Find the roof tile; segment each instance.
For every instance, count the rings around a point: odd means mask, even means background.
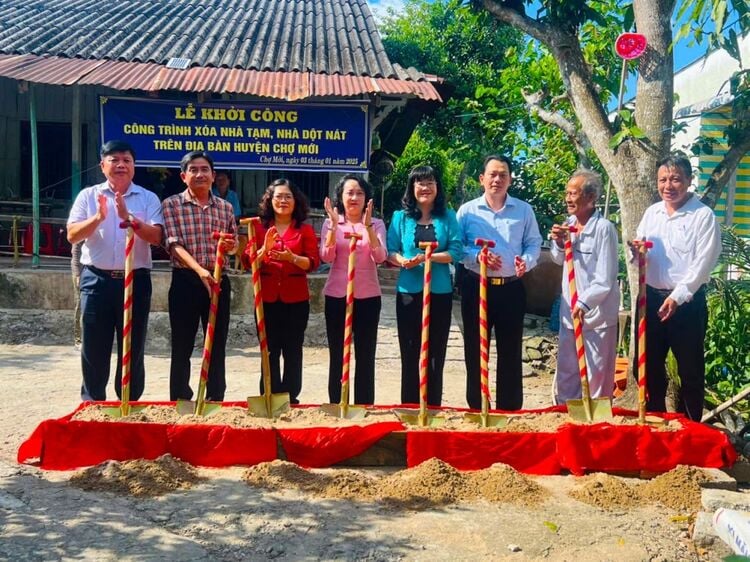
[[[99,0],[57,0],[50,2],[35,0],[4,0],[0,5],[0,53],[49,55],[87,59],[119,60],[128,62],[149,61],[164,65],[172,57],[190,57],[193,66],[235,68],[247,70],[292,71],[378,77],[411,80],[414,76],[402,75],[388,59],[366,0],[203,0],[199,3],[194,0],[121,0],[117,2],[103,2]]]

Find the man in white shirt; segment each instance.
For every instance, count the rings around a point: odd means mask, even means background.
[[[117,396],[121,397],[121,372],[126,229],[120,228],[120,222],[128,220],[134,225],[135,234],[131,346],[131,383],[130,398],[135,401],[142,395],[145,380],[144,351],[152,288],[150,274],[152,265],[150,246],[161,244],[163,220],[160,201],[155,194],[131,182],[135,173],[135,155],[131,145],[121,141],[110,141],[102,145],[100,166],[107,181],[81,191],[74,202],[67,222],[67,237],[71,245],[84,240],[80,258],[82,269],[79,285],[81,302],[82,336],[81,350],[83,381],[81,392],[81,400],[105,400],[109,376],[113,335],[117,333],[118,357],[115,385]]]
[[[677,361],[680,384],[680,393],[676,409],[691,419],[700,420],[703,411],[705,366],[704,359],[704,342],[708,317],[705,293],[705,286],[721,252],[720,229],[712,209],[703,204],[688,189],[692,179],[692,168],[689,160],[682,155],[673,154],[657,163],[657,188],[662,201],[647,208],[637,230],[637,237],[652,242],[654,246],[647,252],[647,314],[646,351],[648,410],[658,412],[666,411],[667,378],[665,364],[667,353],[671,349]]]
[[[505,156],[492,155],[485,158],[479,181],[484,190],[483,195],[462,205],[457,214],[459,229],[465,254],[463,262],[466,268],[461,287],[461,302],[467,382],[466,394],[468,406],[475,409],[481,408],[479,345],[479,248],[473,243],[479,238],[495,242],[495,247],[487,253],[487,330],[490,338],[494,326],[497,352],[496,395],[497,409],[510,410],[521,409],[523,402],[522,373],[522,339],[526,300],[526,293],[521,278],[536,265],[539,258],[542,240],[534,213],[529,204],[507,194],[512,181],[512,161]]]
[[[551,233],[551,258],[558,264],[564,264],[564,240],[571,226],[576,228],[577,233],[570,233],[578,301],[571,313],[571,299],[567,266],[563,267],[559,341],[557,367],[554,383],[554,397],[557,404],[582,397],[577,353],[573,328],[573,316],[577,316],[582,323],[585,352],[591,398],[611,397],[614,389],[614,381],[619,303],[618,268],[618,238],[616,228],[595,209],[602,190],[602,178],[592,171],[581,170],[574,173],[566,186],[565,200],[569,216],[563,225],[553,225]]]

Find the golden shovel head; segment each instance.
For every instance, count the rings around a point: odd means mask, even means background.
[[[176,400],[176,406],[177,412],[181,415],[198,415],[197,409],[197,402],[188,400]],[[222,402],[205,401],[203,411],[200,415],[207,417],[217,413],[222,407]]]
[[[496,414],[468,413],[464,413],[464,419],[477,424],[484,428],[493,427],[505,427],[508,422],[508,417],[504,415]]]
[[[120,418],[124,417],[120,406],[101,407],[101,411],[107,415],[113,418]],[[131,404],[129,407],[129,411],[128,416],[139,412],[145,408],[145,406],[136,406]]]
[[[330,416],[344,419],[353,420],[363,419],[367,414],[367,409],[361,406],[334,404],[322,404],[319,409]]]
[[[247,397],[248,412],[258,417],[275,418],[282,414],[290,409],[290,397],[289,393],[272,393],[269,401],[265,395]]]
[[[439,427],[443,426],[445,422],[445,417],[438,415],[440,410],[428,410],[425,416],[421,416],[419,410],[395,409],[394,412],[403,423],[414,426],[423,427]]]
[[[610,398],[599,398],[593,399],[573,399],[566,402],[568,413],[572,419],[583,422],[602,421],[607,421],[612,420],[613,416],[611,402]]]

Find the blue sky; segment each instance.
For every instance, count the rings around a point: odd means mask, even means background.
[[[687,40],[683,40],[675,47],[675,70],[679,70],[701,57],[705,52],[705,46],[689,47]],[[386,15],[388,8],[392,8],[398,12],[403,8],[404,0],[367,0],[376,18]]]

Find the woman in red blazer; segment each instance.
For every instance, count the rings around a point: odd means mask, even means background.
[[[304,222],[308,217],[309,206],[304,194],[287,179],[280,178],[270,184],[262,197],[259,208],[262,227],[256,230],[256,243],[259,248],[260,272],[271,372],[272,392],[277,393],[289,392],[292,405],[297,403],[302,384],[303,342],[309,316],[309,291],[307,281],[307,272],[316,270],[319,264],[319,257],[316,238],[313,228]],[[247,247],[244,258],[249,263],[251,247]],[[280,358],[283,354],[284,362],[283,378],[280,367]],[[263,389],[261,377],[261,394]]]

